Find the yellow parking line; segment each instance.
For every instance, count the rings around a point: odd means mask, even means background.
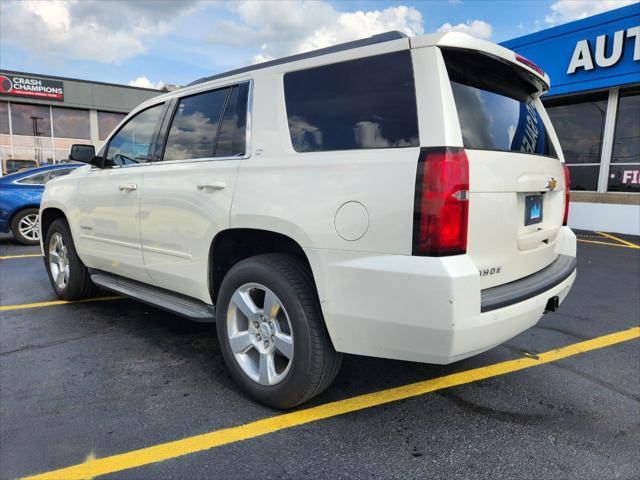
[[[60,305],[101,301],[117,300],[127,298],[122,296],[106,296],[104,297],[97,297],[80,300],[72,301],[58,300],[33,303],[12,305],[0,306],[0,311],[8,311],[28,309],[39,308]]]
[[[21,255],[18,255],[0,256],[0,260],[18,259],[23,258],[37,257],[41,257],[44,255],[40,254],[25,254]]]
[[[640,249],[640,247],[636,246],[631,246],[620,244],[615,243],[605,242],[590,240],[581,239],[577,239],[577,241],[585,243],[589,243],[603,245],[618,247],[636,249]]]
[[[428,393],[534,367],[582,353],[638,338],[640,337],[640,326],[570,345],[542,353],[535,357],[524,357],[398,387],[358,396],[267,418],[238,426],[215,431],[102,458],[90,457],[82,463],[32,476],[28,480],[41,479],[85,479],[139,467],[257,437],[305,424],[384,404],[414,397]]]
[[[632,248],[636,248],[640,249],[640,245],[637,245],[633,243],[615,236],[608,233],[602,232],[595,232],[601,235],[610,238]]]

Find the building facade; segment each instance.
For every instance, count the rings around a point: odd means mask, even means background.
[[[565,160],[570,170],[572,190],[570,225],[576,228],[608,231],[640,235],[640,3],[632,5],[507,41],[502,44],[534,62],[550,75],[552,87],[543,100],[561,143]]]
[[[57,163],[68,158],[70,146],[75,143],[93,144],[98,148],[110,132],[128,112],[140,103],[162,92],[161,91],[113,84],[0,70],[0,159],[34,159],[41,163]]]

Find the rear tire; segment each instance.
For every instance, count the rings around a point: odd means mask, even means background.
[[[90,278],[88,270],[77,255],[70,230],[66,220],[60,218],[53,222],[46,233],[46,237],[43,243],[45,264],[51,284],[58,298],[65,300],[77,300],[89,297],[95,292],[95,287]]]
[[[39,244],[40,236],[38,222],[39,224],[39,210],[36,208],[27,208],[16,213],[11,222],[11,230],[16,240],[25,245],[35,245]]]
[[[325,326],[311,273],[303,262],[294,256],[282,254],[265,254],[246,259],[234,265],[224,278],[219,293],[216,309],[218,341],[226,364],[233,378],[246,393],[258,402],[274,408],[285,409],[294,407],[319,394],[331,384],[338,372],[343,356],[334,350]],[[265,309],[265,303],[273,306]]]

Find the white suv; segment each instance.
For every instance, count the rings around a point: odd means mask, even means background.
[[[567,226],[568,178],[558,140],[539,97],[548,88],[549,78],[533,63],[499,46],[457,32],[409,38],[395,31],[363,40],[261,64],[204,79],[141,104],[116,129],[86,167],[47,185],[40,214],[46,268],[58,297],[79,300],[97,285],[199,321],[216,321],[220,347],[233,377],[250,396],[267,405],[285,409],[302,403],[325,389],[337,375],[343,353],[445,364],[488,350],[534,325],[545,311],[553,311],[568,293],[575,278],[576,237]]]

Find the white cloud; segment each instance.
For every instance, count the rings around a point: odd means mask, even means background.
[[[128,85],[138,87],[156,89],[162,89],[165,84],[162,80],[155,82],[151,81],[147,76],[142,76],[128,82]]]
[[[90,0],[46,1],[3,1],[0,5],[0,15],[2,19],[1,40],[4,44],[18,46],[47,61],[75,59],[100,61],[106,63],[116,63],[146,51],[148,39],[167,34],[178,19],[194,10],[197,5],[195,1],[160,0],[127,2],[116,1],[102,2]]]
[[[291,54],[300,53],[370,36],[392,30],[398,30],[410,36],[424,33],[422,14],[417,9],[405,6],[390,7],[382,10],[347,12],[339,12],[327,2],[299,0],[295,1],[259,2],[244,1],[231,5],[240,17],[238,22],[220,21],[207,39],[213,43],[241,47],[249,47],[259,51],[253,56],[254,63]]]
[[[492,35],[492,26],[488,23],[482,20],[469,20],[465,23],[461,23],[457,25],[453,25],[450,23],[443,24],[438,30],[438,32],[448,32],[453,31],[466,33],[480,39],[489,39]]]
[[[552,25],[569,22],[575,20],[580,19],[610,10],[618,8],[638,2],[638,0],[559,0],[550,6],[552,13],[545,17],[545,22]]]

